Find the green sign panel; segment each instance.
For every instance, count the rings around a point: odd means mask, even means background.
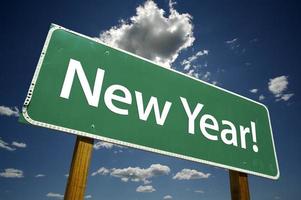
[[[279,178],[279,172],[268,110],[264,105],[218,87],[190,77],[176,71],[159,66],[152,62],[122,50],[113,48],[94,39],[63,28],[56,25],[52,25],[49,32],[23,108],[23,120],[31,124],[89,137],[162,154],[230,169],[274,179]]]

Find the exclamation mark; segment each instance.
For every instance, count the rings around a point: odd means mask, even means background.
[[[253,144],[253,150],[254,152],[258,152],[258,149],[259,151],[257,144],[256,146],[257,139],[256,134],[256,130],[255,123],[251,121],[251,130],[253,141],[255,144]]]

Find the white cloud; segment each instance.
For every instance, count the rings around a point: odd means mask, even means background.
[[[226,41],[224,41],[228,44],[232,44],[238,41],[238,38],[234,38],[234,39]]]
[[[287,76],[278,76],[280,77],[276,77],[272,79],[271,78],[268,84],[268,87],[270,91],[271,92],[275,95],[279,95],[283,93],[287,88],[288,84]]]
[[[6,170],[5,168],[5,171],[0,173],[0,177],[9,178],[21,178],[25,177],[23,175],[23,171],[18,169],[11,168],[7,168]]]
[[[163,197],[163,200],[170,200],[174,198],[170,195],[167,195]]]
[[[265,96],[261,94],[259,97],[259,100],[262,101],[265,99]]]
[[[173,179],[180,180],[187,180],[198,179],[202,179],[209,178],[210,174],[211,175],[210,173],[206,173],[206,174],[193,169],[182,169],[182,171],[178,172],[173,178]]]
[[[56,193],[50,192],[46,194],[46,197],[59,199],[63,199],[64,197],[64,195]]]
[[[184,66],[184,70],[189,70],[191,66],[192,63],[200,57],[206,55],[210,54],[209,53],[209,51],[207,50],[202,50],[200,51],[199,51],[195,54],[191,56],[186,59],[184,59],[181,63],[182,66]]]
[[[96,171],[91,174],[91,176],[100,175],[108,175],[110,172],[110,170],[103,167],[100,168]]]
[[[8,143],[2,140],[0,136],[0,148],[2,148],[9,151],[15,151],[16,149],[17,148],[10,147]]]
[[[287,101],[295,94],[293,93],[289,93],[285,94],[283,93],[287,90],[289,82],[288,81],[288,76],[283,76],[285,75],[277,77],[269,80],[268,87],[269,91],[275,96],[277,102],[278,101],[282,101],[280,100]]]
[[[255,94],[256,93],[258,92],[258,89],[254,88],[254,89],[249,90],[250,92]]]
[[[19,109],[16,107],[12,108],[4,106],[0,106],[0,115],[11,116],[13,116],[18,117],[19,115]]]
[[[205,192],[202,190],[196,190],[193,192],[203,194]]]
[[[26,148],[27,146],[25,143],[13,141],[12,144],[14,146],[20,148]]]
[[[43,174],[38,174],[34,177],[39,178],[45,177],[45,175]]]
[[[149,185],[141,186],[143,185],[139,186],[138,186],[136,190],[137,192],[150,193],[156,191],[156,190],[153,186]]]
[[[98,141],[100,142],[95,143],[93,146],[94,149],[97,150],[101,149],[102,148],[109,149],[113,148],[114,144],[106,142]]]
[[[152,164],[149,168],[131,167],[118,169],[118,168],[107,169],[103,167],[92,173],[91,176],[100,175],[108,175],[119,178],[124,182],[132,181],[135,182],[144,182],[144,184],[147,184],[151,182],[149,179],[154,177],[157,176],[165,175],[169,174],[170,170],[171,169],[167,166],[162,165],[158,164]]]
[[[156,176],[166,175],[169,174],[170,170],[171,169],[167,166],[162,165],[158,164],[152,164],[149,168],[143,169],[145,168],[133,167],[135,168],[131,167],[121,169],[117,169],[113,168],[110,175],[116,177],[120,178],[122,181],[126,182],[130,180],[130,181],[137,182],[143,181],[145,185],[146,184],[152,182],[147,179],[149,179]]]
[[[84,196],[84,199],[91,199],[92,197],[92,195],[88,195]]]
[[[157,4],[151,0],[147,0],[144,4],[137,7],[136,10],[136,15],[130,18],[128,22],[122,20],[120,25],[112,27],[111,29],[100,34],[100,40],[111,45],[128,51],[154,61],[167,67],[170,67],[170,64],[174,62],[181,50],[185,49],[188,47],[192,46],[195,39],[193,35],[193,26],[191,21],[192,17],[188,13],[180,14],[173,8],[174,2],[170,1],[169,6],[169,11],[168,15],[163,9],[158,8]]]

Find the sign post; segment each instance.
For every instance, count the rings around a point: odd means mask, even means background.
[[[69,173],[68,180],[65,192],[64,199],[67,200],[80,200],[84,199],[85,189],[86,189],[86,185],[90,163],[93,147],[93,141],[95,141],[91,138],[81,136],[77,136],[76,143],[74,149],[72,161]]]
[[[248,183],[248,177],[246,173],[239,172],[231,170],[229,170],[230,185],[231,197],[232,200],[250,200],[249,186]]]

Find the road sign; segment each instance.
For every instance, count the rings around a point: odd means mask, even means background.
[[[49,32],[36,69],[23,109],[23,120],[31,124],[127,146],[216,166],[274,179],[279,178],[279,172],[268,110],[264,105],[213,85],[190,77],[174,70],[162,67],[148,60],[102,43],[96,39],[79,34],[56,25],[52,25]]]

